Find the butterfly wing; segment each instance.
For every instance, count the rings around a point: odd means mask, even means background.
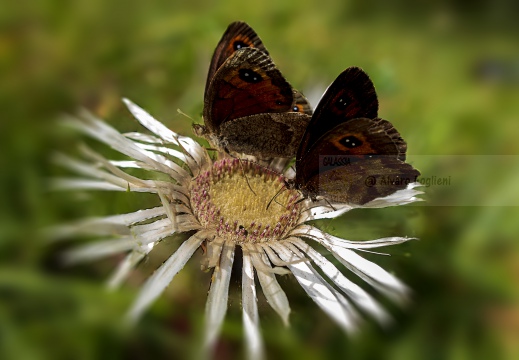
[[[219,42],[213,54],[210,65],[207,78],[205,92],[205,96],[207,96],[210,83],[216,72],[225,61],[237,50],[247,47],[252,47],[257,48],[268,55],[268,52],[261,40],[254,30],[249,25],[244,22],[233,22],[228,27]]]
[[[224,142],[227,150],[239,153],[243,153],[253,155],[260,159],[279,158],[290,158],[294,157],[302,137],[310,119],[309,115],[302,113],[290,112],[288,113],[264,113],[247,116],[224,122],[220,128],[220,135]]]
[[[272,62],[271,58],[263,52],[254,48],[245,48],[237,51],[218,69],[213,79],[204,104],[204,122],[212,133],[219,134],[219,127],[223,122],[254,114],[289,112],[294,101],[292,88]]]
[[[255,31],[245,22],[233,22],[228,27],[219,42],[213,54],[208,72],[204,96],[207,97],[209,90],[210,84],[216,72],[231,55],[238,50],[248,47],[256,48],[262,51],[267,55],[269,55],[268,51]],[[300,112],[311,115],[313,111],[307,99],[298,91],[294,89],[294,101],[291,111]]]
[[[307,197],[323,196],[332,201],[354,204],[364,204],[378,197],[386,196],[406,187],[408,183],[414,182],[420,173],[410,165],[404,162],[407,145],[398,132],[389,121],[381,119],[358,118],[349,120],[336,126],[318,139],[309,149],[302,160],[297,163],[296,184]]]
[[[357,67],[350,67],[343,71],[329,87],[321,99],[317,107],[304,135],[297,153],[296,160],[301,160],[310,149],[311,145],[316,143],[319,138],[338,125],[356,118],[376,118],[378,111],[378,102],[376,92],[373,84],[368,75],[361,69]]]
[[[293,102],[291,111],[296,112],[302,113],[307,115],[311,115],[313,114],[313,110],[310,104],[303,94],[297,90],[293,90],[294,94],[294,100]]]
[[[362,161],[355,162],[351,164],[333,168],[322,172],[310,179],[306,185],[306,188],[309,193],[322,196],[332,202],[346,203],[356,205],[363,205],[377,198],[388,196],[399,190],[405,189],[408,184],[415,182],[420,173],[409,164],[388,156],[376,157]]]

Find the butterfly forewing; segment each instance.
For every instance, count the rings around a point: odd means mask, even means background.
[[[210,65],[206,82],[205,95],[208,93],[210,83],[219,67],[237,50],[247,47],[253,47],[261,50],[268,55],[268,52],[261,40],[254,30],[247,24],[243,22],[233,22],[228,27],[218,44],[213,54]]]
[[[272,62],[269,56],[254,48],[246,48],[236,52],[218,69],[212,82],[211,87],[205,102],[204,113],[204,121],[215,133],[223,122],[254,114],[286,112],[290,110],[293,100],[292,88]]]
[[[297,160],[299,160],[309,151],[309,147],[317,142],[320,137],[338,125],[355,118],[373,118],[377,117],[378,109],[378,102],[374,86],[367,74],[361,69],[357,67],[350,67],[343,71],[329,87],[321,99],[313,115],[309,125],[304,135],[297,153]]]

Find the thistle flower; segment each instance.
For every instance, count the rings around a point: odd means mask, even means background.
[[[69,261],[92,260],[123,252],[128,253],[108,282],[111,287],[118,286],[159,241],[176,233],[191,232],[191,236],[148,278],[128,314],[129,319],[136,320],[165,289],[198,248],[206,250],[201,268],[214,269],[206,306],[205,347],[208,351],[214,345],[226,313],[230,276],[236,247],[241,247],[243,256],[242,279],[242,311],[248,358],[261,358],[264,353],[260,335],[255,282],[256,275],[267,301],[287,326],[290,312],[289,302],[275,275],[291,274],[316,304],[347,332],[355,331],[360,319],[358,310],[385,324],[390,317],[373,297],[349,279],[326,257],[309,244],[318,243],[345,267],[366,282],[396,302],[403,302],[408,290],[403,283],[377,265],[358,255],[355,251],[402,243],[410,238],[392,237],[369,241],[351,241],[338,238],[307,224],[309,220],[337,217],[353,208],[344,204],[329,204],[323,201],[300,200],[301,196],[295,189],[281,192],[267,209],[267,205],[284,184],[284,179],[294,177],[293,169],[284,170],[287,162],[277,158],[265,167],[254,162],[229,158],[222,153],[219,160],[213,161],[205,149],[192,139],[174,133],[129,100],[123,100],[136,119],[154,135],[135,133],[122,134],[84,110],[78,118],[67,118],[68,123],[132,159],[113,162],[85,147],[82,152],[92,161],[87,163],[61,155],[57,159],[62,164],[85,177],[59,180],[55,184],[62,189],[94,189],[156,193],[162,205],[131,213],[88,219],[54,229],[54,237],[67,237],[83,235],[95,235],[105,239],[72,250],[66,254]],[[417,201],[416,183],[387,197],[370,202],[362,207],[382,207],[406,204]],[[124,170],[134,168],[163,173],[162,180],[137,178]]]

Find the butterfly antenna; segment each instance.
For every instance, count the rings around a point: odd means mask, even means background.
[[[218,153],[219,150],[215,148],[209,147],[204,147],[205,150],[209,152],[213,152],[213,154],[212,156],[210,155],[211,160],[215,161],[217,159]]]
[[[194,121],[194,119],[179,109],[177,107],[177,112],[182,115],[193,121]]]
[[[284,184],[277,192],[269,202],[266,207],[266,209],[267,211],[272,202],[273,201],[280,195],[283,190],[286,190],[286,186]],[[276,201],[280,206],[284,206],[283,205]]]
[[[305,197],[303,197],[297,201],[294,205],[298,204],[305,200]]]
[[[324,199],[329,206],[334,210],[332,211],[337,211],[337,209],[333,207],[333,206],[325,197]]]

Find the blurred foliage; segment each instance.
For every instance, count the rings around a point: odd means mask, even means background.
[[[47,181],[50,177],[67,173],[51,164],[50,157],[55,150],[75,154],[79,136],[56,126],[59,115],[85,106],[122,131],[141,130],[119,101],[122,96],[132,99],[177,132],[190,135],[191,120],[177,113],[178,107],[200,123],[204,85],[209,59],[220,36],[231,21],[244,19],[258,32],[284,75],[314,101],[343,69],[356,64],[369,72],[379,92],[381,116],[392,121],[409,144],[409,160],[427,177],[443,171],[463,181],[452,186],[427,188],[430,204],[446,198],[452,206],[415,206],[351,212],[339,219],[317,223],[321,228],[348,239],[367,239],[397,235],[417,236],[420,240],[388,249],[391,258],[369,253],[365,256],[395,273],[414,289],[413,302],[403,310],[387,304],[396,318],[393,327],[384,330],[368,320],[359,335],[348,338],[312,302],[290,277],[280,279],[292,305],[291,327],[288,331],[259,294],[262,329],[270,358],[427,359],[519,359],[519,310],[518,299],[519,263],[517,206],[499,206],[499,199],[518,198],[517,167],[467,166],[447,166],[423,155],[518,155],[519,59],[517,15],[519,8],[517,1],[415,1],[335,0],[263,1],[254,5],[236,1],[193,0],[189,1],[33,1],[4,2],[0,16],[1,195],[0,218],[0,359],[190,358],[197,351],[209,278],[198,270],[199,258],[194,257],[138,325],[131,329],[121,321],[144,278],[160,264],[180,239],[169,239],[142,264],[122,290],[107,293],[103,283],[119,258],[67,268],[59,261],[59,252],[71,245],[44,243],[39,228],[85,216],[119,213],[156,205],[157,199],[136,194],[48,193]],[[230,307],[218,349],[218,358],[241,359],[243,345],[238,280],[234,280]],[[455,206],[480,197],[497,200],[497,206]],[[481,178],[492,179],[481,187]]]

